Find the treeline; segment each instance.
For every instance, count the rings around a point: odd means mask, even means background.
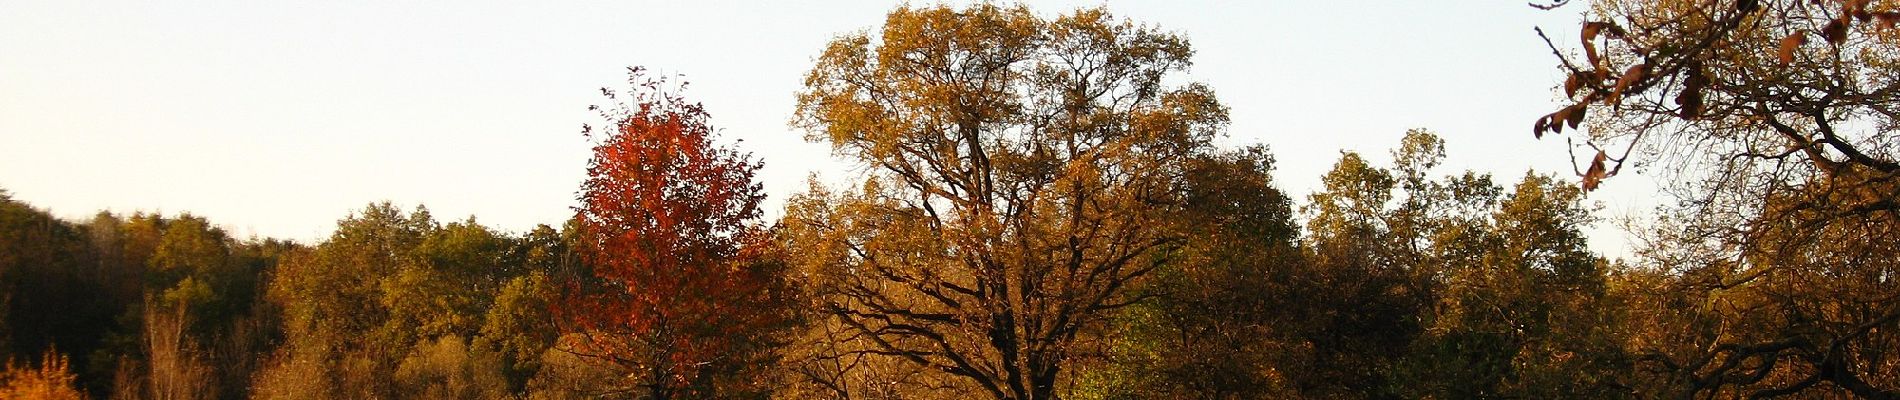
[[[1076,333],[1054,392],[1068,398],[1586,395],[1616,377],[1628,360],[1617,325],[1633,295],[1610,290],[1612,267],[1586,249],[1579,228],[1591,220],[1574,184],[1529,174],[1506,190],[1484,174],[1430,175],[1443,146],[1432,134],[1414,130],[1398,152],[1399,166],[1373,166],[1350,152],[1325,176],[1326,189],[1311,195],[1304,236],[1292,202],[1271,184],[1272,157],[1259,147],[1198,158],[1182,183],[1181,223],[1197,233],[1143,262],[1156,265],[1126,296],[1128,304],[1101,311],[1099,323]],[[16,370],[68,358],[74,385],[92,398],[576,398],[640,391],[614,363],[594,363],[587,332],[557,321],[561,284],[588,274],[575,249],[580,225],[504,234],[474,221],[438,222],[424,207],[403,210],[385,202],[370,205],[338,221],[336,232],[317,244],[235,237],[193,215],[100,214],[88,222],[63,221],[11,198],[0,199],[0,279],[5,280],[7,354],[23,361]],[[924,356],[922,350],[847,347],[868,345],[832,296],[860,295],[822,281],[843,278],[809,263],[793,277],[800,304],[781,310],[799,325],[775,330],[767,368],[746,368],[744,384],[760,397],[917,398],[953,394],[962,381],[909,364],[903,357]],[[792,214],[773,232],[787,247],[802,245],[808,230],[787,228],[802,212]],[[680,392],[717,397],[737,388],[708,383],[680,386]],[[1050,291],[1022,295],[1031,301],[1061,293]],[[880,352],[917,351],[919,354],[876,357]],[[787,258],[821,256],[820,248]]]
[[[125,216],[102,212],[87,222],[62,221],[0,193],[0,285],[4,285],[4,350],[14,358],[45,355],[42,363],[70,365],[83,387],[101,395],[115,389],[160,393],[174,389],[172,373],[198,374],[188,384],[207,394],[247,394],[248,374],[257,362],[256,353],[267,351],[280,335],[265,297],[270,273],[283,255],[298,248],[295,244],[273,240],[237,241],[202,218],[187,214],[170,217],[142,213]],[[219,379],[231,381],[230,385],[212,386]],[[212,371],[208,363],[226,366]]]
[[[336,234],[315,246],[270,239],[236,239],[200,216],[101,213],[87,222],[62,221],[11,198],[0,199],[0,283],[6,287],[5,350],[14,359],[68,366],[78,388],[96,398],[305,398],[386,397],[397,392],[468,398],[521,392],[555,332],[546,317],[547,274],[559,268],[565,245],[556,230],[544,226],[521,235],[502,234],[471,220],[441,224],[420,207],[407,213],[386,203],[375,204],[339,221]]]
[[[1613,69],[1655,43],[1676,43],[1668,57],[1761,48],[1693,38],[1747,33],[1737,25],[1657,22],[1746,17],[1769,5],[1746,2],[1705,14],[1664,1],[1604,8],[1607,21],[1586,25],[1589,63],[1568,63],[1578,103],[1537,121],[1538,134],[1579,126],[1590,109],[1594,141],[1629,143],[1626,154],[1598,153],[1578,180],[1534,173],[1508,179],[1443,168],[1447,143],[1425,129],[1406,132],[1393,144],[1388,165],[1344,151],[1315,192],[1297,198],[1275,185],[1273,156],[1264,146],[1220,147],[1229,114],[1209,86],[1179,82],[1193,52],[1184,37],[1089,8],[1047,19],[1019,6],[899,8],[879,31],[843,34],[826,46],[799,93],[793,123],[858,167],[853,182],[813,182],[766,222],[753,156],[720,142],[709,111],[683,95],[684,83],[631,69],[628,91],[608,90],[603,124],[584,130],[594,147],[572,220],[515,234],[380,203],[351,213],[318,244],[235,238],[199,217],[101,214],[89,221],[64,221],[0,195],[0,281],[7,369],[0,377],[0,398],[633,398],[1030,399],[1245,398],[1894,398],[1900,389],[1900,257],[1896,257],[1895,158],[1878,130],[1852,141],[1832,127],[1878,114],[1878,103],[1850,103],[1856,115],[1782,95],[1783,107],[1820,107],[1810,121],[1750,108],[1767,102],[1742,83],[1772,92],[1789,83],[1720,69],[1743,56]],[[1712,170],[1680,174],[1675,203],[1629,229],[1641,238],[1633,260],[1612,261],[1590,251],[1582,230],[1598,221],[1586,191],[1641,157]],[[1815,59],[1796,43],[1779,62],[1817,74],[1880,75]],[[1805,81],[1844,93],[1883,93],[1849,79]],[[1832,43],[1878,50],[1882,42],[1843,33]],[[1843,19],[1875,19],[1865,2],[1845,2]],[[1684,126],[1687,142],[1641,138]],[[1688,84],[1695,97],[1653,89]]]

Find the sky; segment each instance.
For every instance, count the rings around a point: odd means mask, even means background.
[[[580,125],[600,121],[586,106],[604,103],[601,87],[626,88],[626,67],[640,65],[692,81],[686,95],[705,104],[724,137],[763,160],[769,216],[813,174],[832,184],[854,181],[854,171],[788,123],[803,76],[828,41],[840,34],[879,29],[886,14],[903,3],[883,1],[266,1],[72,1],[10,0],[0,3],[0,190],[64,218],[83,219],[98,211],[188,213],[203,216],[241,237],[266,236],[313,242],[326,238],[337,220],[374,201],[427,206],[439,221],[468,218],[515,233],[568,218],[589,153]],[[1344,151],[1357,151],[1380,163],[1409,128],[1429,128],[1447,141],[1448,157],[1440,172],[1490,172],[1507,188],[1530,170],[1574,176],[1564,138],[1533,139],[1531,122],[1558,107],[1556,59],[1532,30],[1539,26],[1563,44],[1575,40],[1581,6],[1541,12],[1520,1],[1260,1],[1039,1],[1026,4],[1048,17],[1080,7],[1106,6],[1115,15],[1184,35],[1197,51],[1185,79],[1211,85],[1233,118],[1223,145],[1267,144],[1278,159],[1277,186],[1300,199],[1318,188],[1320,177]],[[1626,172],[1589,196],[1607,219],[1642,215],[1657,203],[1650,178]],[[1627,254],[1630,240],[1612,223],[1589,229],[1593,249],[1614,256]]]

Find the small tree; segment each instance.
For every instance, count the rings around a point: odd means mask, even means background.
[[[761,165],[748,155],[712,143],[715,134],[703,105],[689,102],[678,93],[686,84],[648,76],[638,66],[628,71],[635,90],[630,104],[608,109],[594,107],[614,124],[606,130],[584,129],[588,137],[597,139],[576,213],[581,235],[580,252],[592,275],[570,281],[556,311],[584,340],[572,350],[613,369],[630,379],[618,388],[655,399],[708,397],[760,392],[751,379],[771,358],[773,332],[786,321],[785,293],[778,263],[770,262],[765,230],[757,223],[763,193],[752,177]],[[611,100],[617,93],[603,89]]]
[[[41,361],[38,367],[30,367],[9,362],[6,368],[0,371],[0,399],[80,400],[87,397],[76,388],[75,383],[77,376],[71,371],[67,357],[49,348],[41,357]]]

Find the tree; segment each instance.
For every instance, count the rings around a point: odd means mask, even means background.
[[[1433,171],[1445,158],[1444,142],[1423,129],[1408,131],[1392,155],[1393,167],[1378,167],[1348,151],[1323,179],[1324,188],[1310,197],[1306,263],[1293,263],[1285,302],[1275,308],[1287,316],[1273,330],[1284,354],[1274,360],[1289,387],[1306,397],[1418,398],[1611,398],[1630,394],[1621,385],[1626,363],[1621,350],[1617,311],[1605,287],[1607,263],[1587,249],[1582,229],[1594,221],[1580,189],[1539,174],[1528,174],[1508,193],[1487,175],[1470,172],[1437,177]]]
[[[259,390],[275,397],[293,398],[301,396],[392,397],[395,388],[388,383],[399,361],[418,340],[412,327],[388,323],[392,318],[391,304],[407,307],[386,297],[401,297],[389,283],[405,269],[418,263],[415,249],[439,226],[422,206],[407,214],[387,202],[373,204],[338,221],[337,228],[330,238],[310,251],[289,253],[274,275],[269,290],[272,301],[282,307],[286,340],[265,377],[284,377],[279,384]],[[301,379],[314,378],[304,373],[318,374],[316,383]],[[294,385],[298,390],[283,389]]]
[[[80,373],[107,357],[94,357],[111,339],[109,333],[120,327],[114,318],[126,309],[127,304],[110,293],[110,280],[99,278],[85,227],[53,217],[50,213],[6,196],[0,196],[0,306],[4,306],[1,338],[7,341],[0,354],[11,356],[38,355],[55,348],[68,352],[76,373]],[[97,388],[104,382],[96,376],[80,376],[81,386]]]
[[[239,278],[241,273],[232,253],[232,245],[223,230],[212,226],[206,219],[188,214],[183,214],[167,220],[149,261],[148,282],[159,295],[160,305],[186,308],[183,312],[194,317],[184,322],[191,333],[202,335],[210,333],[212,327],[227,321],[250,306],[250,280]]]
[[[508,394],[507,385],[500,356],[478,346],[471,346],[458,336],[451,334],[420,343],[411,355],[403,359],[393,378],[403,389],[403,393],[414,398],[441,399],[506,398]]]
[[[377,332],[382,335],[401,337],[398,342],[420,344],[425,341],[451,335],[461,338],[473,338],[482,327],[483,318],[500,286],[501,280],[513,275],[510,270],[519,268],[511,258],[514,242],[471,219],[452,223],[427,232],[410,252],[412,259],[381,281],[381,304],[390,313]]]
[[[1418,276],[1428,268],[1418,258],[1419,231],[1408,229],[1420,225],[1403,218],[1420,214],[1411,209],[1390,209],[1400,182],[1391,171],[1373,166],[1357,153],[1346,152],[1322,179],[1324,189],[1309,196],[1307,228],[1309,236],[1306,248],[1310,266],[1297,274],[1291,297],[1303,299],[1301,303],[1287,309],[1294,323],[1284,326],[1293,345],[1286,372],[1297,391],[1311,397],[1352,396],[1374,398],[1397,398],[1399,389],[1388,372],[1405,356],[1410,345],[1422,332],[1423,318],[1428,316],[1434,287]]]
[[[282,260],[271,275],[268,298],[283,309],[283,340],[262,371],[249,379],[255,398],[398,397],[430,396],[448,393],[519,394],[540,366],[537,361],[555,334],[548,315],[551,291],[546,280],[565,247],[561,234],[544,225],[520,237],[500,233],[469,218],[441,226],[421,205],[408,212],[386,203],[376,203],[339,221],[336,233],[313,248],[276,248],[267,241],[257,251],[244,246],[242,253],[274,254]]]
[[[559,335],[551,312],[552,304],[558,294],[549,276],[568,269],[574,256],[570,248],[574,238],[572,230],[557,231],[546,225],[538,225],[517,242],[514,252],[520,259],[525,272],[506,281],[496,292],[492,305],[484,316],[477,346],[492,346],[504,362],[504,371],[511,392],[520,393],[527,389],[528,381],[541,369],[543,354],[548,351]]]
[[[1211,151],[1210,142],[1226,124],[1226,110],[1203,85],[1169,86],[1163,82],[1188,66],[1191,48],[1182,37],[1114,18],[1105,10],[1089,9],[1045,20],[1025,8],[982,4],[965,7],[900,8],[890,13],[880,35],[848,34],[832,40],[807,77],[794,122],[864,168],[868,179],[848,194],[816,190],[793,200],[784,223],[791,251],[816,282],[821,310],[856,343],[829,358],[869,356],[912,364],[924,378],[882,377],[918,383],[917,397],[979,394],[998,399],[1046,399],[1055,397],[1059,379],[1083,351],[1083,338],[1101,330],[1114,312],[1152,296],[1136,291],[1157,270],[1171,263],[1185,238],[1182,189],[1190,162]]]
[[[1884,224],[1900,207],[1890,183],[1900,172],[1893,128],[1900,119],[1892,108],[1900,94],[1893,28],[1900,14],[1893,4],[1864,1],[1643,1],[1594,1],[1582,29],[1582,59],[1558,52],[1567,92],[1576,103],[1537,120],[1538,135],[1589,124],[1587,144],[1600,149],[1583,176],[1586,189],[1630,163],[1664,166],[1658,171],[1687,171],[1668,176],[1680,205],[1664,208],[1645,245],[1643,279],[1631,284],[1666,293],[1639,303],[1665,312],[1644,329],[1662,335],[1635,342],[1650,388],[1696,396],[1852,395],[1873,398],[1900,396],[1884,360],[1900,356],[1900,347],[1881,333],[1900,327],[1900,309],[1865,300],[1900,295],[1900,289],[1882,281],[1858,278],[1886,274],[1889,267],[1877,262],[1842,262],[1893,258],[1891,249],[1868,242],[1885,232]]]
[[[1485,190],[1476,204],[1492,205],[1472,223],[1443,224],[1432,236],[1432,256],[1439,265],[1437,296],[1424,337],[1414,345],[1411,375],[1417,376],[1413,393],[1445,397],[1616,398],[1632,394],[1622,386],[1628,359],[1620,346],[1620,311],[1605,290],[1607,263],[1588,249],[1581,229],[1594,221],[1590,208],[1583,205],[1581,189],[1550,176],[1529,173],[1501,197],[1496,189]]]
[[[553,324],[549,302],[555,295],[545,272],[535,272],[512,279],[497,292],[494,306],[487,311],[477,346],[492,345],[505,363],[504,367],[510,390],[518,392],[524,388],[530,378],[540,369],[542,356],[557,338],[558,333]]]
[[[75,384],[76,376],[71,370],[67,358],[50,349],[41,355],[39,367],[17,364],[13,361],[9,361],[4,369],[0,369],[0,398],[9,399],[71,400],[81,400],[87,398]]]
[[[1299,229],[1294,223],[1290,199],[1275,187],[1270,175],[1275,159],[1260,145],[1221,153],[1190,162],[1185,187],[1185,212],[1196,224],[1181,249],[1178,267],[1159,270],[1143,291],[1154,296],[1152,300],[1126,308],[1115,316],[1106,362],[1085,364],[1071,398],[1163,398],[1248,399],[1292,396],[1282,373],[1281,356],[1287,352],[1284,328],[1290,321],[1286,311],[1298,302],[1286,294],[1294,291],[1292,279],[1304,261],[1298,249]]]
[[[166,303],[147,300],[144,311],[144,353],[148,366],[148,374],[145,378],[147,398],[158,400],[187,400],[210,399],[216,395],[216,384],[213,368],[207,361],[201,345],[188,333],[191,324],[190,303]]]
[[[635,87],[631,104],[599,109],[612,125],[600,131],[586,130],[590,138],[598,137],[579,198],[576,217],[581,238],[578,249],[592,276],[567,282],[566,295],[555,311],[586,339],[574,351],[621,370],[628,380],[619,389],[655,399],[757,396],[762,388],[752,386],[772,360],[776,333],[790,321],[789,300],[782,264],[774,261],[769,233],[759,224],[761,188],[752,178],[761,165],[747,155],[714,143],[716,133],[702,104],[688,102],[668,79],[648,77],[640,67],[629,68],[630,81]],[[615,92],[603,89],[612,100]]]
[[[1900,290],[1893,278],[1897,250],[1888,238],[1895,233],[1895,215],[1883,211],[1845,219],[1842,202],[1892,195],[1892,184],[1857,181],[1865,178],[1842,174],[1772,193],[1753,208],[1712,215],[1687,211],[1688,207],[1666,210],[1655,228],[1645,233],[1647,269],[1626,284],[1637,296],[1631,314],[1649,314],[1630,327],[1639,334],[1631,351],[1639,358],[1640,386],[1651,392],[1690,396],[1727,395],[1768,397],[1788,395],[1885,398],[1893,396],[1900,378],[1891,366],[1900,344],[1893,327],[1900,324],[1900,306],[1890,301]]]

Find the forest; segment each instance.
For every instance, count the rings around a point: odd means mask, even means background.
[[[1562,108],[1518,117],[1536,138],[1574,142],[1575,173],[1496,176],[1446,167],[1446,142],[1428,128],[1389,133],[1389,160],[1343,150],[1313,193],[1284,193],[1275,179],[1275,154],[1263,145],[1224,146],[1230,111],[1211,86],[1182,79],[1196,52],[1183,34],[1093,8],[1049,12],[1017,4],[901,6],[873,28],[819,43],[789,123],[858,171],[842,184],[814,179],[779,210],[766,210],[757,157],[724,135],[682,77],[629,67],[627,86],[609,89],[581,136],[593,149],[569,219],[517,233],[486,226],[475,217],[440,219],[426,207],[373,202],[341,217],[325,239],[311,243],[235,235],[219,222],[188,213],[98,213],[90,219],[67,220],[0,192],[0,399],[1060,399],[1900,398],[1900,134],[1900,2],[1879,0],[1558,0],[1529,7],[1587,7],[1579,38],[1545,36]],[[1669,201],[1628,231],[1639,239],[1628,258],[1592,252],[1585,229],[1604,222],[1590,193],[1626,172],[1661,175]]]

